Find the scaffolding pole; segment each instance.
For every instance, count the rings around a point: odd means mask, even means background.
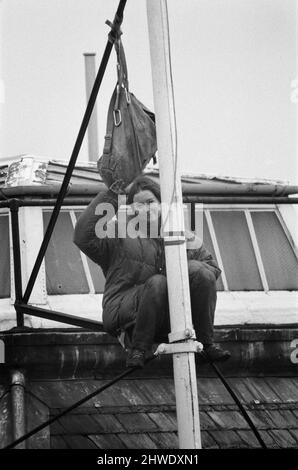
[[[147,12],[152,71],[154,102],[156,116],[157,136],[162,203],[163,235],[164,239],[170,312],[171,330],[169,337],[173,359],[179,445],[181,449],[196,449],[201,448],[201,442],[194,348],[192,346],[192,324],[185,237],[183,216],[181,183],[177,159],[175,119],[170,53],[170,41],[166,0],[147,0]],[[175,342],[179,346],[178,341],[185,341],[189,346],[186,352],[175,353]]]

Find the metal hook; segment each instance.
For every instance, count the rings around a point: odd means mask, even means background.
[[[131,102],[131,100],[130,95],[126,87],[125,89],[124,87],[126,98],[127,103],[130,104]]]
[[[114,119],[114,123],[117,128],[121,123],[122,121],[121,113],[120,109],[115,109],[113,112]],[[118,121],[117,119],[118,116]]]

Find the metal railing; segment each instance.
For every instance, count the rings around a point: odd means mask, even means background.
[[[11,225],[13,252],[14,280],[15,286],[15,300],[14,307],[16,311],[18,328],[24,328],[24,314],[26,314],[97,331],[103,331],[102,323],[94,320],[88,320],[85,318],[68,314],[61,312],[29,305],[27,305],[43,259],[57,220],[62,205],[72,206],[87,205],[92,200],[92,196],[79,198],[78,197],[61,199],[57,199],[50,199],[34,198],[30,200],[11,198],[0,202],[0,208],[8,207],[11,214]],[[42,206],[49,206],[54,205],[53,212],[34,266],[24,296],[22,293],[21,256],[20,250],[19,223],[19,207]],[[190,227],[193,231],[195,227],[195,208],[197,203],[214,204],[265,204],[298,204],[298,198],[263,196],[265,197],[229,196],[189,196],[185,195],[184,202],[190,203],[191,210],[190,217]]]

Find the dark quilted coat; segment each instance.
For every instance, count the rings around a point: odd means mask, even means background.
[[[101,216],[94,213],[99,203],[111,203],[117,213],[117,196],[109,190],[105,190],[97,195],[81,215],[76,226],[74,236],[74,243],[91,259],[101,267],[106,279],[105,289],[103,297],[103,321],[104,329],[115,336],[124,325],[135,319],[138,299],[145,281],[154,274],[165,274],[165,267],[164,244],[162,238],[97,238],[95,231],[95,226]],[[214,274],[217,279],[221,272],[211,255],[205,248],[201,242],[199,248],[186,250],[188,259],[195,259],[204,263]],[[117,224],[116,220],[111,223]]]

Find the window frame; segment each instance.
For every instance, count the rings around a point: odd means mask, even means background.
[[[252,212],[274,212],[297,259],[298,259],[298,250],[293,238],[277,204],[250,204],[246,205],[242,204],[203,204],[203,210],[205,215],[218,264],[222,272],[221,276],[224,288],[222,292],[243,292],[241,291],[233,291],[229,290],[228,282],[223,263],[212,218],[212,212],[217,211],[242,211],[245,216],[247,227],[252,244],[263,289],[265,293],[271,292],[269,288],[264,266],[251,215]],[[79,249],[81,259],[89,290],[88,294],[93,294],[102,295],[103,292],[96,293],[94,284],[86,255]],[[86,206],[76,205],[74,206],[65,206],[61,208],[61,212],[68,212],[74,230],[77,220],[76,212],[84,211]],[[52,212],[53,208],[50,206],[40,206],[41,212]],[[8,214],[9,218],[9,227],[11,226],[10,221],[10,210],[0,208],[0,213]],[[14,286],[14,281],[11,277],[11,292],[13,292]],[[10,249],[12,249],[11,230],[10,232]],[[194,203],[200,205],[202,210],[202,203]],[[183,215],[186,216],[185,210]],[[12,256],[11,261],[12,264]]]
[[[266,291],[234,291],[224,290],[218,292],[217,318],[216,325],[252,323],[253,324],[264,323],[271,323],[275,324],[297,322],[297,307],[298,291],[289,291],[285,290],[264,292]],[[82,311],[87,312],[89,317],[100,321],[102,314],[101,301],[103,293],[86,294],[49,295],[45,289],[45,300],[42,302],[47,308],[77,315],[82,315]],[[296,227],[293,219],[298,213],[297,208],[292,205],[264,204],[203,204],[203,210],[218,210],[222,211],[227,210],[272,211],[276,213],[289,242],[297,257],[297,249],[298,243],[295,234]],[[13,262],[11,227],[11,215],[8,208],[0,208],[0,214],[9,215],[9,233],[11,277],[11,298],[0,299],[0,319],[5,329],[15,326],[15,311],[12,297],[14,293]],[[43,319],[26,315],[25,320],[26,324],[32,327],[43,328],[61,328],[70,326]],[[68,212],[79,212],[84,210],[87,204],[79,205],[63,206],[60,210]],[[37,206],[41,212],[45,211],[52,212],[53,205]],[[24,223],[21,216],[20,225]],[[32,303],[38,305],[39,301]],[[197,204],[202,207],[201,203]],[[260,318],[260,310],[262,313]]]
[[[266,293],[273,292],[269,287],[268,281],[266,275],[261,253],[257,239],[251,215],[252,212],[272,212],[276,214],[277,218],[280,223],[284,233],[298,261],[298,250],[293,238],[282,215],[279,207],[275,204],[203,204],[203,210],[205,215],[218,264],[222,272],[221,275],[224,288],[223,292],[243,292],[241,291],[233,291],[229,290],[228,282],[223,263],[212,218],[212,212],[217,211],[239,211],[244,213],[248,231],[251,241],[259,273],[263,287],[263,291]],[[250,291],[254,293],[258,291]]]
[[[103,292],[96,292],[90,269],[89,266],[86,255],[80,250],[79,250],[83,268],[86,278],[86,280],[89,290],[86,294],[81,295],[88,295],[92,294],[99,295],[103,295]],[[71,222],[73,229],[74,229],[77,221],[76,212],[83,211],[87,206],[74,205],[76,206],[63,206],[59,212],[65,212],[69,213]],[[47,212],[52,212],[53,209],[49,206],[41,206],[42,213]],[[60,295],[58,294],[46,294],[50,296],[53,295]],[[72,294],[62,294],[65,295],[74,295]]]

